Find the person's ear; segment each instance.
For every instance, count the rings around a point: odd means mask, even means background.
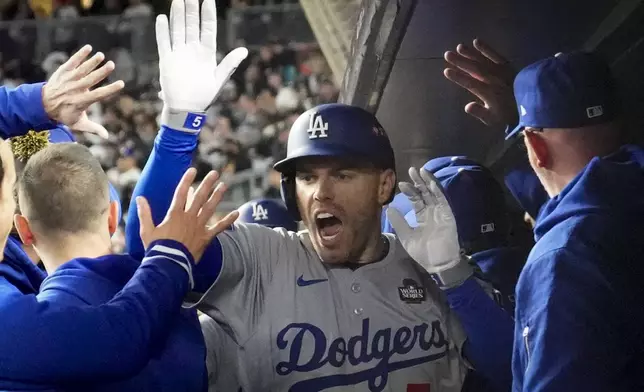
[[[549,169],[552,164],[552,159],[547,142],[546,141],[541,132],[528,131],[524,131],[525,143],[528,150],[529,158],[534,165],[539,168]]]
[[[108,229],[111,237],[114,233],[115,233],[118,227],[119,221],[118,223],[119,207],[118,201],[112,201],[110,203],[108,221]]]
[[[14,214],[14,224],[17,232],[23,244],[29,246],[33,245],[35,241],[35,237],[28,220],[25,216],[18,214]]]
[[[394,189],[396,182],[396,174],[392,169],[388,169],[383,171],[380,175],[380,180],[378,196],[378,200],[381,205],[385,205],[394,191]]]

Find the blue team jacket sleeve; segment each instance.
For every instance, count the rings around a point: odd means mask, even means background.
[[[467,340],[463,348],[463,354],[479,373],[491,382],[497,391],[506,391],[510,389],[512,381],[511,365],[514,323],[510,315],[506,312],[488,295],[474,278],[470,278],[460,286],[445,290],[446,296],[451,309],[456,313],[467,335]]]
[[[614,325],[625,325],[624,318],[618,314],[628,314],[619,310],[620,301],[615,299],[614,292],[599,270],[595,268],[590,260],[585,260],[564,249],[558,249],[529,262],[522,273],[517,289],[517,305],[513,361],[514,391],[538,392],[553,391],[603,391],[624,390],[616,386],[616,375],[626,366],[629,359],[628,334],[616,329]]]
[[[166,334],[171,321],[179,312],[183,298],[189,289],[189,280],[186,268],[175,261],[178,251],[193,263],[192,257],[182,245],[172,241],[161,241],[153,243],[173,249],[166,256],[158,247],[147,257],[128,283],[112,300],[102,306],[61,306],[33,295],[24,295],[13,286],[0,281],[0,312],[2,319],[0,326],[0,385],[11,382],[48,383],[58,383],[76,380],[126,377],[139,371],[148,361],[150,351],[155,342]]]
[[[37,83],[35,84],[23,84],[14,89],[10,89],[5,87],[0,87],[0,136],[3,138],[22,135],[31,129],[38,130],[49,129],[54,127],[58,124],[50,119],[44,109],[42,99],[42,89],[45,83]]]
[[[149,202],[155,224],[159,223],[163,220],[172,200],[175,189],[184,173],[191,166],[193,154],[197,146],[198,134],[187,133],[162,126],[155,140],[154,146],[150,156],[134,189],[128,213],[126,228],[126,246],[128,253],[136,259],[140,259],[143,254],[143,247],[139,233],[140,225],[135,201],[137,196],[144,196]],[[221,269],[222,256],[221,247],[216,238],[207,249],[193,272],[195,281],[194,291],[203,293],[216,279]]]

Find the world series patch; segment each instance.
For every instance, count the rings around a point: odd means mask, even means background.
[[[408,278],[403,280],[402,287],[398,288],[400,300],[409,303],[419,303],[423,302],[426,298],[426,291],[424,287],[418,285],[413,279]]]

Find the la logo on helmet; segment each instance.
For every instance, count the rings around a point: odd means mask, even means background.
[[[309,118],[309,128],[307,131],[309,135],[309,139],[324,138],[328,137],[327,130],[328,132],[328,123],[324,122],[320,115],[314,112]]]
[[[255,221],[267,220],[268,218],[268,212],[261,204],[255,203],[251,206],[253,210],[252,217]]]

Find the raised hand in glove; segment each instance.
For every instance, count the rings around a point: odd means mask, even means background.
[[[164,102],[164,107],[161,118],[162,124],[174,129],[192,132],[198,132],[205,122],[205,111],[219,94],[222,88],[239,65],[248,55],[247,48],[238,48],[229,53],[218,65],[216,47],[217,18],[215,0],[204,0],[201,9],[201,21],[200,21],[198,0],[172,0],[170,19],[171,29],[166,15],[158,15],[156,22],[156,37],[159,55],[160,82],[162,91],[161,96]]]
[[[471,276],[473,272],[466,259],[461,253],[455,219],[450,206],[442,191],[439,181],[429,172],[423,169],[419,170],[412,167],[409,171],[409,175],[413,183],[403,182],[399,183],[399,188],[411,201],[415,212],[418,226],[411,228],[400,212],[393,208],[387,209],[387,215],[406,252],[429,272],[440,287],[444,289],[458,286]]]

